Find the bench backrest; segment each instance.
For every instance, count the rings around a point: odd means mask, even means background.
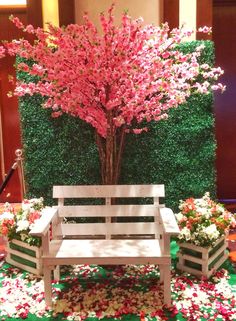
[[[54,237],[104,238],[158,238],[160,234],[159,213],[159,197],[164,197],[164,185],[89,185],[81,186],[53,186],[53,197],[58,199],[58,208],[60,220],[54,224],[53,233]],[[66,199],[83,199],[83,205],[66,205]],[[97,205],[87,205],[84,199],[99,199],[101,204]],[[148,198],[150,204],[137,204],[137,198]],[[123,204],[126,199],[127,200],[135,199],[133,204]],[[122,198],[122,204],[117,204],[118,200]]]

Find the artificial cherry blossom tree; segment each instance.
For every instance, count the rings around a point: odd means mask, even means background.
[[[20,56],[35,63],[31,64],[23,63],[18,64],[17,68],[37,77],[37,82],[16,81],[16,88],[14,94],[18,96],[31,95],[37,93],[45,97],[43,107],[52,109],[52,116],[57,117],[65,113],[74,117],[78,117],[94,127],[101,165],[102,184],[116,184],[118,180],[126,133],[132,132],[138,134],[148,129],[143,125],[153,121],[159,121],[167,118],[168,110],[184,103],[189,96],[194,93],[207,93],[211,90],[223,89],[222,85],[216,82],[223,71],[219,68],[213,68],[206,64],[199,64],[198,59],[204,46],[199,46],[195,52],[186,54],[179,51],[177,47],[184,37],[190,36],[191,32],[185,31],[181,28],[170,31],[167,23],[158,28],[152,25],[143,25],[142,19],[132,20],[126,12],[122,16],[121,24],[117,27],[114,23],[112,6],[108,11],[107,15],[101,14],[100,18],[102,29],[101,34],[85,14],[83,25],[71,24],[64,28],[60,28],[49,25],[48,31],[29,25],[25,27],[15,16],[11,18],[17,27],[28,33],[33,35],[36,39],[33,44],[24,39],[16,40],[3,44],[7,54]]]

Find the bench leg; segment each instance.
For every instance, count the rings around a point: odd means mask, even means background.
[[[164,285],[163,283],[164,300],[164,304],[169,307],[170,305],[171,307],[171,276],[170,265],[169,267],[168,265],[163,267],[163,277]]]
[[[164,281],[164,273],[163,266],[161,265],[159,266],[160,274],[160,283],[163,283]]]
[[[52,305],[52,285],[51,274],[52,270],[51,267],[45,266],[43,270],[44,276],[44,286],[45,298],[45,302],[48,307],[51,307]]]
[[[60,265],[56,266],[53,272],[54,274],[54,279],[56,280],[60,280],[60,266],[58,266]]]

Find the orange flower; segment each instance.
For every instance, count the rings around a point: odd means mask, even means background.
[[[3,225],[1,229],[1,231],[2,235],[7,236],[8,232],[8,227],[4,225]]]
[[[40,216],[41,216],[39,211],[36,211],[32,213],[31,212],[28,219],[30,224],[33,224],[35,221],[36,220],[40,218]]]
[[[185,205],[183,209],[182,208],[182,212],[186,214],[187,213],[190,211],[192,211],[196,210],[196,207],[194,203],[194,198],[190,198],[185,201]]]

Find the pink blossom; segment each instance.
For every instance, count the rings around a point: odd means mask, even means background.
[[[12,15],[8,18],[16,25],[17,28],[22,29],[24,28],[24,26],[22,22],[21,22],[19,18]]]
[[[207,33],[208,33],[208,34],[212,32],[212,27],[204,26],[205,27],[200,27],[198,28],[198,32]]]
[[[145,127],[140,129],[135,128],[137,129],[133,129],[133,133],[138,134],[140,134],[144,131],[146,131],[147,133],[148,129],[149,128]]]
[[[29,72],[30,69],[28,65],[27,64],[22,62],[23,63],[19,63],[17,67],[19,68],[17,69],[24,71],[25,72]]]
[[[54,118],[57,118],[61,116],[62,114],[62,112],[60,111],[56,111],[54,112],[50,115]]]
[[[6,57],[5,56],[5,48],[2,46],[0,46],[0,58]]]
[[[25,31],[28,33],[32,33],[32,35],[35,31],[34,27],[32,25],[28,25],[25,27]]]
[[[211,86],[212,91],[213,90],[218,90],[218,89],[222,91],[223,93],[226,89],[226,86],[220,83],[219,83],[215,85],[214,85]]]
[[[192,92],[208,93],[210,89],[215,90],[222,89],[223,85],[217,85],[217,79],[223,71],[219,68],[212,68],[206,64],[200,65],[197,60],[200,54],[200,46],[194,53],[184,54],[175,49],[175,45],[185,37],[190,36],[191,31],[181,28],[172,30],[170,34],[168,24],[164,24],[160,27],[144,25],[141,19],[132,20],[125,12],[122,16],[122,26],[115,26],[113,15],[114,6],[112,4],[107,15],[101,13],[100,20],[104,34],[99,34],[86,13],[84,25],[70,25],[63,29],[49,25],[49,32],[40,28],[34,29],[32,25],[25,26],[24,31],[28,33],[35,33],[37,40],[33,45],[23,39],[6,43],[5,47],[8,54],[34,60],[35,64],[27,70],[30,74],[39,76],[41,80],[35,85],[18,80],[15,95],[20,96],[36,93],[46,96],[45,107],[53,109],[55,105],[60,106],[60,113],[68,113],[75,117],[79,117],[94,127],[99,135],[106,137],[109,126],[108,115],[112,110],[112,123],[115,128],[122,128],[127,125],[131,126],[137,122],[141,124],[143,120],[150,122],[151,120],[160,121],[163,109],[167,115],[167,110],[185,102]],[[202,74],[206,81],[202,84],[192,81]],[[12,21],[20,28],[24,27],[17,17],[11,17]],[[205,27],[199,30],[208,32],[209,28]],[[133,132],[140,133],[139,129]],[[57,116],[58,111],[52,115]],[[23,69],[23,64],[18,67]]]

